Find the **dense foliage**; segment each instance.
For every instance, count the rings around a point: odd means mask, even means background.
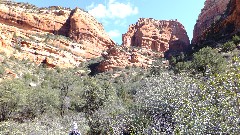
[[[213,49],[210,47],[205,47],[194,53],[192,57],[191,55],[191,60],[188,60],[186,56],[183,55],[185,54],[180,54],[180,55],[176,57],[172,57],[170,60],[171,65],[174,72],[177,73],[186,72],[186,71],[194,74],[203,73],[201,74],[206,75],[206,73],[211,74],[220,73],[226,69],[226,67],[227,63],[225,58],[215,49]]]
[[[196,52],[193,56],[193,62],[192,60],[193,68],[196,70],[194,71],[200,72],[204,74],[209,70],[210,70],[210,72],[214,74],[215,73],[219,73],[225,70],[226,65],[226,61],[225,60],[221,55],[220,53],[219,53],[215,50],[209,47],[205,47],[207,48],[202,48],[200,51]]]
[[[124,69],[116,69],[103,73],[99,73],[93,76],[88,76],[88,67],[99,60],[94,60],[84,64],[80,67],[72,69],[49,69],[43,64],[38,67],[27,60],[19,61],[13,57],[7,58],[4,53],[0,55],[3,60],[0,67],[0,134],[50,134],[63,135],[68,134],[74,120],[78,123],[80,132],[85,135],[108,134],[120,135],[157,134],[240,134],[240,61],[238,55],[233,55],[227,63],[226,59],[217,50],[209,47],[205,47],[196,52],[189,58],[183,53],[176,57],[171,59],[172,68],[170,70],[166,69],[161,66],[161,59],[157,60],[150,69],[142,69],[134,67],[127,67]],[[14,79],[8,76],[4,70],[10,69],[19,76]]]
[[[231,51],[233,51],[236,47],[236,45],[233,41],[230,41],[226,42],[224,45],[223,43],[222,51],[226,52]]]

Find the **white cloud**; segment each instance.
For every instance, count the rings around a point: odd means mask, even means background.
[[[138,8],[134,6],[131,5],[131,3],[121,3],[114,0],[109,0],[107,4],[106,5],[100,4],[99,4],[95,6],[93,3],[89,6],[86,8],[90,11],[87,11],[95,17],[98,18],[120,18],[122,19],[128,16],[134,15],[138,14]]]
[[[98,4],[98,5],[90,10],[89,9],[89,13],[93,15],[94,17],[99,18],[105,18],[108,13],[108,12],[105,6],[101,4]]]
[[[138,13],[138,9],[137,7],[133,7],[129,4],[131,3],[126,4],[115,2],[117,3],[111,3],[108,8],[109,8],[110,16],[120,18],[124,18],[128,16],[137,14]]]
[[[107,32],[110,37],[113,38],[120,37],[121,35],[120,31],[118,30],[112,30],[108,32]]]

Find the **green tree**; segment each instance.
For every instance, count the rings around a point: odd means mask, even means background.
[[[217,52],[218,51],[209,47],[205,47],[207,48],[203,48],[194,54],[193,59],[193,67],[197,73],[198,72],[203,73],[203,75],[205,75],[207,71],[208,72],[215,74],[213,73],[218,73],[225,70],[226,66],[226,61],[221,54]]]
[[[5,72],[5,70],[3,66],[1,64],[0,67],[0,77],[3,77]]]
[[[188,134],[197,134],[195,133],[204,134],[239,134],[240,132],[239,124],[240,112],[240,103],[239,94],[240,84],[239,86],[240,79],[239,72],[240,74],[239,62],[239,58],[234,57],[234,64],[230,68],[230,69],[223,73],[216,74],[212,76],[207,80],[201,81],[195,84],[199,88],[189,92],[189,96],[185,98],[182,102],[184,103],[176,112],[178,118],[177,119],[179,126],[178,128],[181,135],[182,134],[188,132]]]
[[[59,101],[59,107],[60,115],[63,117],[69,109],[71,106],[70,102],[71,102],[70,92],[74,90],[78,86],[79,76],[76,75],[73,69],[66,69],[65,70],[61,70],[61,72],[56,71],[56,70],[51,71],[46,71],[46,75],[44,76],[44,80],[41,84],[41,87],[44,89],[55,91],[56,95],[60,96],[59,97],[58,99]]]
[[[225,43],[224,43],[222,47],[222,51],[226,52],[231,51],[233,51],[236,47],[236,43],[235,45],[234,41],[229,41]]]
[[[236,44],[238,44],[240,41],[240,37],[238,35],[234,35],[232,38],[232,41]]]
[[[54,82],[53,89],[55,89],[59,90],[60,109],[60,112],[61,116],[65,116],[64,115],[70,106],[70,100],[69,93],[74,89],[77,82],[78,78],[75,74],[74,76],[74,72],[70,70],[66,70],[59,73],[56,73],[56,77],[55,75],[53,79]]]
[[[19,108],[19,107],[26,99],[24,95],[25,94],[24,89],[24,85],[21,81],[17,80],[10,80],[12,81],[7,80],[0,83],[0,121],[3,121],[8,119],[12,117],[12,114],[17,112]]]
[[[44,114],[45,113],[53,113],[51,114],[58,113],[54,111],[58,109],[57,108],[59,104],[58,96],[59,96],[57,92],[53,90],[45,89],[37,86],[36,88],[31,88],[28,93],[26,103],[25,112],[21,112],[28,118],[34,118]]]
[[[81,97],[82,101],[81,104],[73,103],[74,107],[79,111],[84,112],[85,115],[87,120],[88,120],[88,124],[90,128],[89,134],[101,134],[106,130],[108,130],[103,127],[107,127],[107,126],[104,121],[100,120],[102,119],[101,117],[105,116],[104,112],[103,114],[99,113],[102,112],[99,110],[104,110],[104,107],[109,108],[106,106],[109,106],[116,96],[116,95],[112,87],[109,83],[105,82],[99,82],[98,80],[91,78],[87,78],[84,82],[83,92]],[[109,113],[111,112],[105,111],[105,113]]]
[[[176,63],[174,67],[172,68],[175,73],[181,73],[183,71],[190,71],[192,66],[192,63],[190,61],[184,62],[185,61]]]

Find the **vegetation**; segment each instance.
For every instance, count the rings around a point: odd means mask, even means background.
[[[211,74],[220,73],[226,69],[227,62],[225,58],[215,49],[213,49],[210,47],[205,47],[194,53],[189,57],[182,54],[176,57],[172,57],[170,60],[171,68],[175,73],[187,72],[186,71],[191,73],[194,74],[202,73],[205,77],[206,74]]]
[[[232,40],[236,45],[240,43],[240,37],[238,35],[234,35],[232,38]]]
[[[4,77],[3,76],[5,72],[5,69],[1,66],[0,67],[0,77]]]
[[[151,68],[145,69],[136,67],[116,68],[104,73],[100,73],[95,69],[103,58],[92,59],[84,63],[79,67],[68,69],[62,69],[58,67],[49,70],[43,62],[39,67],[27,60],[17,60],[14,56],[8,57],[3,53],[0,55],[3,60],[0,64],[0,134],[6,135],[10,134],[43,134],[64,135],[68,134],[71,124],[75,121],[78,123],[80,132],[84,135],[118,135],[177,134],[240,134],[240,63],[239,52],[236,48],[240,42],[240,37],[236,35],[231,40],[215,43],[207,42],[192,49],[190,54],[182,52],[168,60],[170,65],[163,65],[164,59],[156,59]],[[36,40],[34,36],[44,38],[44,43],[62,50],[69,51],[65,48],[60,48],[51,42],[58,39],[73,41],[63,36],[50,34],[35,34],[31,40]],[[17,41],[13,46],[16,50],[21,51],[21,45],[19,41],[24,40],[14,35],[13,39]],[[17,3],[27,8],[39,10],[34,5]],[[6,69],[17,74],[16,78],[6,73]],[[64,8],[54,6],[47,9],[52,10],[60,10]],[[80,46],[81,44],[74,43],[69,47]],[[221,38],[220,34],[212,38]],[[230,54],[228,59],[225,58],[226,54]],[[130,48],[123,48],[126,50]]]
[[[237,47],[240,42],[240,37],[238,35],[234,35],[232,38],[232,40],[227,42],[223,44],[222,49],[223,52],[227,52],[232,51]]]
[[[56,68],[56,70],[48,69],[43,66],[37,67],[32,63],[27,60],[21,61],[14,59],[10,59],[2,63],[2,69],[9,68],[15,71],[21,71],[22,77],[14,79],[5,79],[0,82],[0,134],[68,134],[69,127],[73,121],[77,121],[82,134],[178,134],[236,134],[240,133],[239,122],[240,113],[239,91],[240,73],[239,58],[235,55],[227,68],[221,54],[214,49],[207,47],[200,50],[194,54],[191,60],[186,55],[182,53],[177,57],[172,59],[170,63],[175,64],[175,68],[181,71],[176,74],[171,70],[162,68],[160,59],[155,62],[153,67],[148,70],[132,67],[128,67],[124,69],[95,74],[94,76],[80,75],[75,74],[79,70],[85,70],[91,65],[98,62],[100,60],[94,60],[84,64],[80,67],[72,69],[66,69]],[[194,71],[204,74],[200,78],[193,75]],[[114,79],[111,74],[120,74]],[[3,69],[1,78],[6,77]],[[207,74],[210,70],[212,74]]]
[[[205,76],[206,72],[210,72],[214,74],[217,73],[219,73],[225,70],[226,65],[226,61],[225,60],[220,53],[219,53],[215,50],[209,47],[206,47],[197,52],[193,55],[193,68],[194,68],[196,72],[200,72],[204,74]]]
[[[236,47],[236,43],[235,45],[234,41],[230,41],[226,42],[224,45],[223,43],[222,51],[226,52],[231,51],[233,51]]]

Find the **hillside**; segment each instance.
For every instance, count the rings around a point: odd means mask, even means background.
[[[178,20],[158,20],[151,18],[141,18],[134,24],[129,25],[129,29],[122,36],[122,45],[115,45],[100,23],[86,11],[79,8],[71,9],[58,6],[53,6],[46,8],[40,8],[27,3],[7,2],[1,1],[0,6],[0,135],[43,135],[47,134],[54,135],[65,135],[76,129],[83,135],[159,135],[164,134],[168,135],[195,134],[227,134],[236,135],[240,134],[240,53],[239,14],[240,4],[239,0],[207,0],[196,22],[193,39],[191,44],[184,26]]]
[[[104,30],[102,25],[96,21],[96,19],[86,12],[78,8],[72,10],[55,6],[47,8],[38,8],[33,5],[21,3],[13,3],[8,3],[0,4],[0,16],[1,50],[9,55],[13,55],[20,59],[29,59],[37,64],[45,63],[47,66],[52,67],[58,66],[62,68],[67,67],[73,67],[77,66],[82,62],[92,58],[96,58],[100,56],[102,51],[110,47],[116,45],[109,37]]]

